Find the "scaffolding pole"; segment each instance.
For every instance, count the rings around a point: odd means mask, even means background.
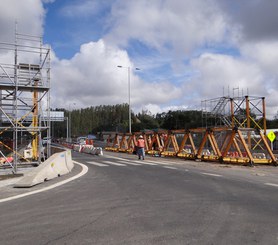
[[[42,37],[24,34],[19,33],[16,25],[15,32],[15,39],[14,43],[0,42],[0,51],[4,52],[15,57],[4,61],[0,54],[0,103],[1,107],[0,114],[0,155],[1,165],[8,164],[11,166],[13,172],[16,173],[19,164],[30,164],[39,165],[43,156],[50,157],[50,145],[48,144],[45,150],[42,144],[41,136],[43,135],[50,138],[51,131],[50,128],[50,48],[43,45]],[[46,119],[42,116],[44,111],[48,112]],[[8,63],[11,59],[15,63]]]

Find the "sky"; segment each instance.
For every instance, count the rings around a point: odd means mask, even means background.
[[[273,0],[78,0],[0,0],[0,41],[14,41],[14,22],[18,22],[17,31],[27,34],[42,36],[45,44],[51,46],[51,108],[79,109],[92,106],[128,103],[129,93],[128,81],[130,81],[131,109],[136,113],[146,110],[153,114],[174,110],[201,109],[201,101],[231,95],[266,97],[267,118],[273,118],[278,112],[278,52],[278,1]],[[128,67],[130,67],[130,80],[128,80]]]

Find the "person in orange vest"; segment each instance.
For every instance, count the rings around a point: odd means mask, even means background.
[[[145,149],[144,151],[145,145],[145,140],[144,140],[142,135],[140,135],[137,141],[137,151],[139,161],[142,158],[143,161],[145,157]]]

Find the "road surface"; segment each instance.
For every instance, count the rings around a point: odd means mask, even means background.
[[[133,155],[104,152],[104,156],[95,156],[78,153],[73,153],[74,160],[88,167],[88,172],[81,177],[51,189],[21,198],[0,203],[1,214],[0,219],[0,244],[42,245],[51,244],[115,244],[119,245],[130,244],[226,244],[278,244],[278,168],[268,166],[255,168],[188,161],[179,159],[147,157],[144,161],[140,161]],[[68,178],[64,176],[55,180],[34,187],[38,190]],[[27,190],[16,189],[4,194],[10,196],[12,192],[19,194]],[[80,173],[83,168],[79,165],[75,165],[74,174]],[[30,188],[27,192],[32,192],[34,188]]]

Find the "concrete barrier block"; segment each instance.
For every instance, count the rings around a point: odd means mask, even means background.
[[[96,153],[96,149],[97,148],[93,147],[90,152],[90,154],[95,155]]]
[[[85,145],[83,151],[83,152],[88,153],[90,153],[93,147],[92,145]]]
[[[98,147],[97,150],[97,155],[103,155],[103,152],[101,147]]]
[[[66,164],[69,171],[70,173],[73,168],[74,166],[72,159],[72,157],[71,150],[67,150],[66,153]]]
[[[81,152],[88,153],[89,149],[89,147],[87,146],[83,146],[83,151]]]
[[[78,145],[74,145],[73,148],[73,150],[79,152],[80,151],[80,147],[82,146]]]
[[[90,150],[90,154],[95,155],[103,155],[102,148],[100,147],[92,147],[91,152]]]
[[[56,153],[51,156],[44,162],[37,167],[32,170],[24,175],[24,176],[20,181],[16,183],[14,187],[31,187],[38,184],[43,182],[60,176],[69,173],[72,169],[74,165],[73,164],[70,150],[69,150],[58,153]]]

